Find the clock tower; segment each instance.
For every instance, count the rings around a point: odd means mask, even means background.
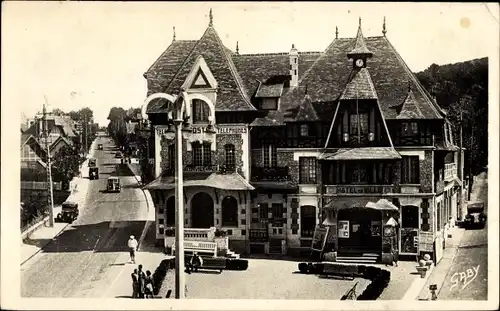
[[[368,59],[374,55],[366,46],[361,27],[361,17],[359,20],[359,25],[357,34],[354,48],[347,54],[348,58],[352,60],[353,68],[356,69],[366,68],[366,64]]]

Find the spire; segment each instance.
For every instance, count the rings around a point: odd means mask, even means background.
[[[175,25],[173,28],[173,41],[177,40],[176,39],[176,36]]]
[[[213,17],[212,10],[210,7],[209,18],[209,27],[213,27]]]
[[[384,15],[383,24],[383,28],[382,32],[384,37],[385,37],[387,32],[386,27],[386,18]]]
[[[370,58],[373,54],[366,46],[364,38],[362,31],[361,22],[361,18],[359,18],[359,24],[357,33],[356,37],[355,46],[348,54],[348,58],[352,58],[355,56],[370,56]]]
[[[239,43],[237,40],[236,47],[236,54],[240,55],[239,54]]]
[[[339,31],[338,30],[338,26],[336,26],[336,29],[335,36],[336,34],[335,38],[338,39]]]

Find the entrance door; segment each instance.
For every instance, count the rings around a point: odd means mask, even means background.
[[[301,236],[302,238],[307,237],[313,238],[311,237],[313,237],[316,225],[316,208],[313,206],[301,206],[301,213],[300,222]]]
[[[380,252],[382,244],[381,234],[381,212],[372,209],[362,208],[354,208],[350,209],[340,210],[338,214],[338,239],[339,251],[352,253],[361,252]]]
[[[192,226],[194,228],[209,228],[214,226],[214,204],[211,196],[204,192],[199,192],[192,197],[191,204]]]

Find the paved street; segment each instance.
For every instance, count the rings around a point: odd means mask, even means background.
[[[483,229],[470,229],[466,230],[460,243],[458,251],[438,297],[441,300],[488,300],[488,225]],[[480,174],[474,184],[472,192],[472,199],[478,199],[485,202],[485,211],[487,212],[488,201],[487,198],[487,178],[485,174]]]
[[[21,267],[21,292],[23,297],[90,297],[99,298],[105,296],[123,270],[132,267],[122,265],[128,258],[126,245],[129,235],[133,234],[139,240],[148,216],[147,206],[143,192],[137,186],[137,182],[133,175],[126,169],[116,169],[120,159],[114,159],[116,148],[109,137],[97,137],[97,143],[103,143],[104,150],[96,150],[95,155],[99,169],[100,179],[90,181],[84,206],[80,206],[80,217],[53,240],[39,253]],[[121,176],[122,189],[121,193],[104,193],[107,177],[117,173]]]

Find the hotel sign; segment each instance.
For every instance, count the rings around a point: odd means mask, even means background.
[[[184,169],[185,172],[214,172],[218,170],[218,166],[216,165],[212,165],[208,166],[185,166]]]
[[[393,192],[393,185],[347,185],[345,186],[326,186],[326,193],[329,194],[374,194],[389,193]]]

